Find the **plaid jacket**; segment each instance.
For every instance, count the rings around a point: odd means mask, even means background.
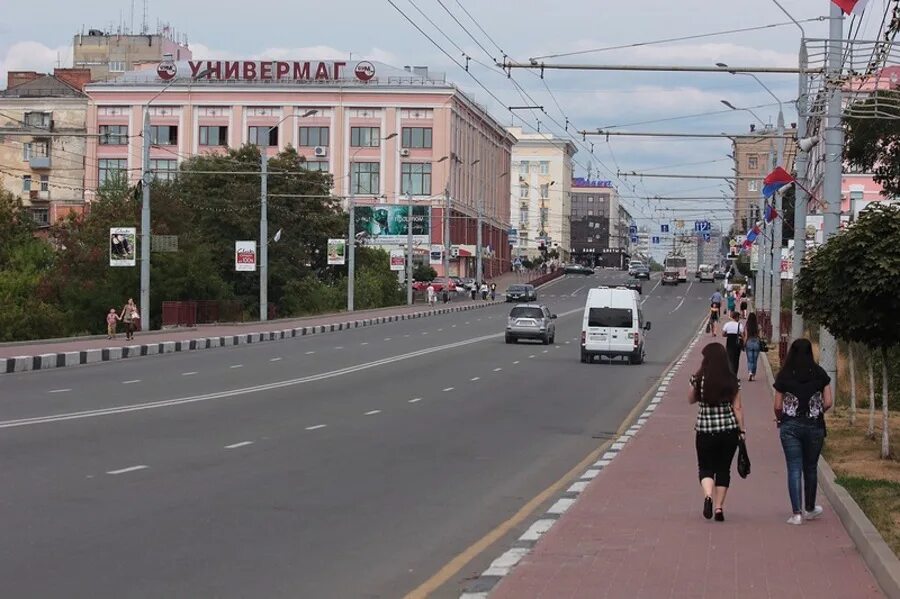
[[[695,427],[696,432],[705,433],[716,433],[732,431],[739,428],[731,403],[714,405],[703,402],[703,381],[702,376],[699,381],[695,376],[692,376],[690,381],[692,386],[696,388],[700,399],[698,415]]]

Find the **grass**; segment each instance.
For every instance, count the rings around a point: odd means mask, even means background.
[[[852,476],[839,476],[835,481],[847,490],[881,534],[885,541],[895,554],[900,555],[900,482],[877,480]]]

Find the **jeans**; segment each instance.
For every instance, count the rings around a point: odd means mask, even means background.
[[[731,466],[738,444],[738,430],[733,430],[724,432],[710,433],[697,432],[695,441],[698,463],[699,477],[701,481],[705,478],[713,478],[716,487],[729,487]]]
[[[757,370],[757,364],[760,351],[760,343],[758,338],[748,338],[745,349],[746,352],[748,369],[749,373],[755,375]]]
[[[793,513],[798,514],[805,505],[805,511],[812,511],[815,507],[817,488],[817,464],[824,442],[825,430],[814,421],[807,422],[801,419],[787,419],[780,425],[780,438],[786,461],[788,490]],[[801,479],[802,477],[803,503],[801,505]]]

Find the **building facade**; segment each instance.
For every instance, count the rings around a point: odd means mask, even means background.
[[[0,92],[0,180],[5,189],[20,198],[39,226],[48,226],[71,212],[82,213],[85,205],[84,186],[85,166],[87,98],[82,89],[90,77],[89,71],[77,69],[58,69],[51,75],[28,71],[8,72],[8,88]]]
[[[187,44],[186,37],[178,41],[167,26],[155,33],[141,34],[113,33],[97,29],[90,29],[87,34],[80,33],[73,36],[73,67],[90,69],[92,80],[103,81],[118,77],[145,64],[158,63],[167,55],[171,55],[175,61],[192,60],[192,53]]]
[[[733,139],[733,153],[735,174],[734,213],[734,226],[737,231],[743,233],[747,231],[753,223],[760,219],[760,204],[762,197],[763,179],[773,170],[778,142],[776,129],[770,125],[760,129],[751,123],[749,133],[737,135]],[[785,137],[783,162],[780,166],[789,172],[793,171],[797,148],[796,143]],[[796,124],[792,123],[789,129],[785,129],[785,135],[796,134]]]
[[[609,256],[628,253],[630,214],[619,202],[617,191],[611,181],[576,178],[571,181],[571,207],[570,216],[572,235],[572,261],[591,266],[603,265],[604,255]]]
[[[519,127],[509,127],[508,131],[517,139],[512,154],[512,175],[509,188],[512,199],[509,219],[518,232],[518,244],[514,250],[517,256],[533,258],[540,254],[542,245],[548,250],[558,250],[561,260],[569,260],[572,248],[570,220],[571,202],[570,198],[573,157],[577,150],[571,141],[541,133],[526,133]]]
[[[423,67],[394,68],[380,63],[332,61],[165,61],[112,80],[89,85],[88,131],[99,134],[88,141],[85,187],[95,189],[115,173],[124,173],[133,181],[139,180],[142,172],[141,132],[144,107],[150,111],[152,148],[148,167],[156,177],[174,177],[182,160],[199,153],[220,152],[249,143],[264,146],[270,156],[289,145],[297,149],[309,169],[327,171],[334,177],[333,193],[358,207],[372,206],[373,213],[395,203],[430,208],[429,242],[416,247],[417,261],[428,259],[430,244],[444,245],[444,221],[449,218],[451,250],[450,274],[474,275],[478,221],[481,215],[484,274],[490,276],[509,270],[509,178],[513,137],[481,107],[439,75]],[[405,245],[405,239],[394,244],[372,237],[368,242],[390,249]]]

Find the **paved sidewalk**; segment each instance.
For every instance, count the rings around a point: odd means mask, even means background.
[[[847,533],[820,490],[818,502],[826,509],[822,519],[795,527],[784,523],[790,515],[784,460],[771,410],[771,392],[764,375],[755,382],[743,382],[742,396],[746,415],[747,441],[753,471],[746,480],[739,478],[734,468],[731,491],[726,502],[724,524],[701,518],[702,496],[697,477],[693,426],[697,409],[687,403],[688,377],[699,367],[701,350],[712,338],[704,334],[673,378],[654,413],[609,464],[605,465],[561,518],[494,588],[491,598],[677,598],[722,597],[749,598],[804,597],[865,598],[883,596]]]

